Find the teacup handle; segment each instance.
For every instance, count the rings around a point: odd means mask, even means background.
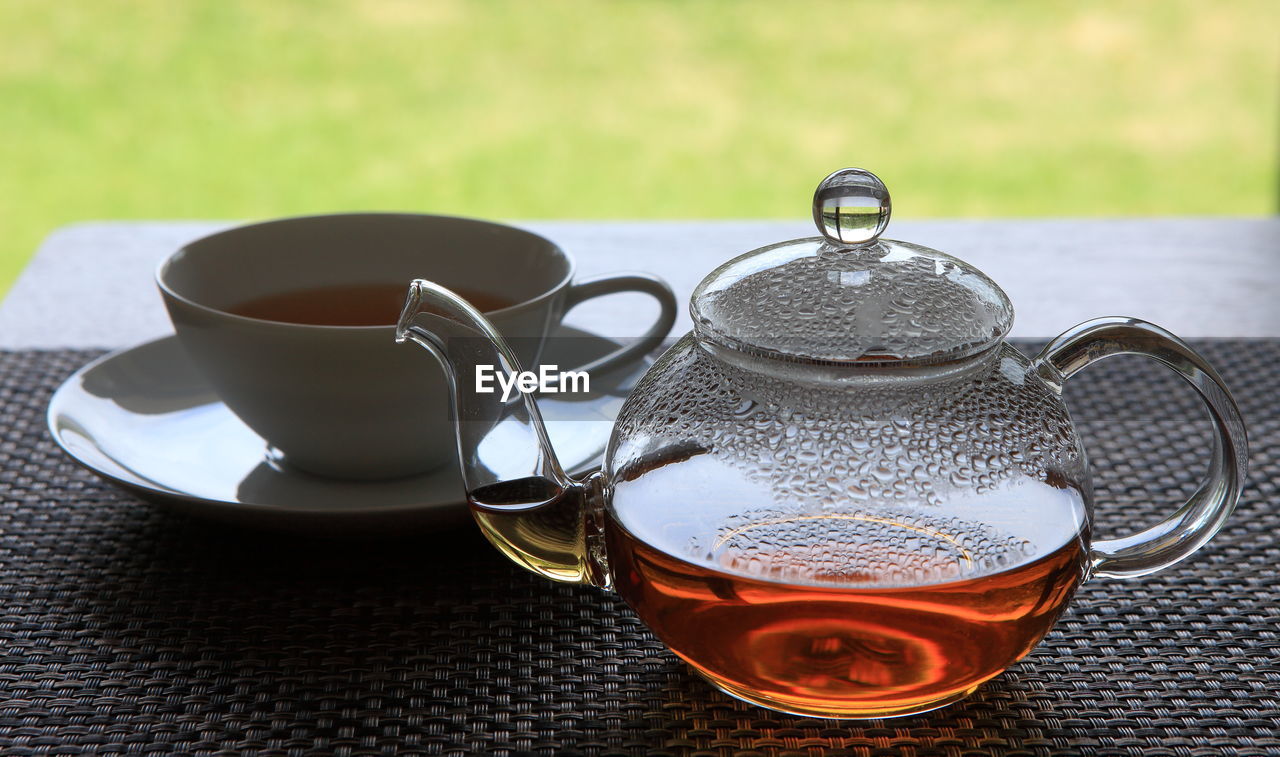
[[[573,284],[568,292],[566,302],[566,312],[586,300],[596,297],[625,292],[638,292],[650,295],[659,303],[660,311],[655,323],[640,339],[581,366],[576,366],[574,370],[590,373],[607,371],[640,358],[658,346],[669,333],[676,317],[676,299],[669,285],[658,277],[641,273],[606,275]]]
[[[1093,575],[1125,578],[1145,575],[1170,566],[1194,553],[1218,532],[1236,505],[1247,471],[1247,440],[1245,428],[1235,401],[1215,370],[1184,342],[1166,330],[1145,321],[1122,317],[1104,317],[1082,323],[1057,337],[1032,361],[1040,377],[1060,391],[1064,381],[1094,362],[1118,354],[1135,354],[1151,358],[1174,370],[1198,391],[1213,421],[1213,448],[1207,478],[1185,504],[1164,521],[1131,536],[1094,541],[1090,556]]]

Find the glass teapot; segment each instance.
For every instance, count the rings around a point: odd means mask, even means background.
[[[460,455],[471,510],[487,538],[513,561],[548,578],[615,589],[662,642],[718,688],[748,702],[796,714],[844,719],[917,714],[960,699],[1028,653],[1043,638],[1085,577],[1139,577],[1188,557],[1218,531],[1236,503],[1246,471],[1246,436],[1236,405],[1216,372],[1181,340],[1157,326],[1133,318],[1100,318],[1069,329],[1031,360],[1003,341],[1014,316],[1008,297],[989,277],[963,261],[927,247],[879,238],[890,217],[890,195],[877,177],[861,169],[845,169],[821,182],[812,209],[821,234],[747,252],[712,271],[695,290],[690,305],[694,327],[653,364],[620,410],[602,469],[575,481],[560,468],[532,395],[507,401],[473,391],[477,365],[520,371],[513,353],[479,312],[455,294],[424,279],[412,283],[396,336],[433,352],[452,379]],[[1062,399],[1063,382],[1094,361],[1125,353],[1149,356],[1178,372],[1201,394],[1213,422],[1214,444],[1204,485],[1165,520],[1129,537],[1092,538],[1092,495],[1085,454]]]

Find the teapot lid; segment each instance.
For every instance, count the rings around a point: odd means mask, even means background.
[[[753,250],[718,267],[696,287],[691,302],[691,314],[699,337],[718,345],[754,355],[798,362],[876,367],[938,364],[964,359],[996,345],[1012,327],[1013,308],[1006,294],[980,270],[957,258],[924,246],[879,238],[889,222],[891,206],[888,190],[878,177],[864,169],[850,168],[835,172],[821,182],[813,198],[813,218],[823,236],[789,241]]]

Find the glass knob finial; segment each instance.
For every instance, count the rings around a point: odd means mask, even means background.
[[[891,213],[890,195],[884,183],[871,172],[858,168],[847,168],[832,173],[821,182],[814,195],[813,206],[814,220],[824,236],[833,243],[844,245],[861,245],[874,241],[886,229]]]

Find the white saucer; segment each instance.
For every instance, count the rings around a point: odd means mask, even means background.
[[[465,497],[457,465],[449,464],[421,476],[375,482],[347,481],[314,476],[267,460],[265,442],[228,410],[192,366],[174,335],[103,356],[78,370],[52,395],[47,420],[54,439],[71,457],[91,471],[152,502],[204,516],[247,525],[336,534],[400,531],[415,527],[433,528],[467,519]],[[578,474],[599,465],[619,407],[649,364],[648,360],[608,373],[592,373],[590,394],[566,394],[539,401],[551,439],[565,469]],[[616,349],[614,341],[564,326],[548,341],[544,361],[568,369]]]

